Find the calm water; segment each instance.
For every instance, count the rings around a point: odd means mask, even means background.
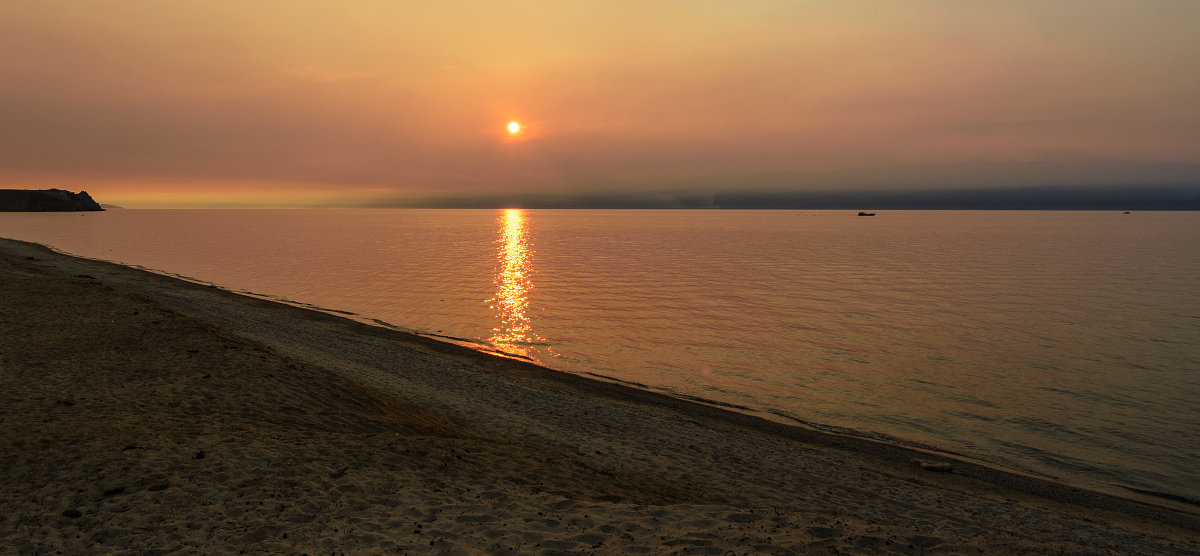
[[[116,210],[84,214],[0,214],[0,236],[46,243],[70,253],[139,265],[226,286],[355,313],[408,329],[465,338],[566,371],[596,373],[669,391],[741,405],[820,425],[926,444],[1016,468],[1101,487],[1131,486],[1200,499],[1200,223],[1199,213],[983,212],[894,211],[863,219],[841,211],[759,211]]]

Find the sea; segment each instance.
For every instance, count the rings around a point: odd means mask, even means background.
[[[605,210],[416,210],[370,209],[263,210],[113,210],[97,213],[0,213],[0,236],[41,243],[66,253],[127,264],[272,299],[339,312],[362,321],[425,334],[567,372],[597,376],[832,431],[941,450],[1016,470],[1110,492],[1154,493],[1184,503],[1200,503],[1200,212],[886,211],[865,218],[852,211]]]

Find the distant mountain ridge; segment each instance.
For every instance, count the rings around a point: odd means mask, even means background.
[[[0,211],[11,212],[85,211],[105,211],[85,190],[78,193],[57,189],[35,190],[0,189]]]

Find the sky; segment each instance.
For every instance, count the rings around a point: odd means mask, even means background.
[[[249,206],[390,206],[414,200],[519,193],[543,194],[750,191],[828,192],[1051,186],[1200,184],[1200,2],[1192,0],[953,0],[621,1],[470,2],[189,0],[0,1],[0,187],[85,189],[100,202],[132,207]],[[523,126],[515,135],[506,130],[511,120]]]

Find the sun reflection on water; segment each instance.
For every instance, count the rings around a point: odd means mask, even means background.
[[[499,350],[507,354],[535,359],[531,346],[536,345],[540,340],[533,331],[528,315],[529,297],[532,286],[530,278],[533,252],[526,237],[526,216],[521,209],[507,209],[499,216],[498,260],[499,264],[495,280],[497,291],[491,306],[497,311],[498,322],[489,341]]]

